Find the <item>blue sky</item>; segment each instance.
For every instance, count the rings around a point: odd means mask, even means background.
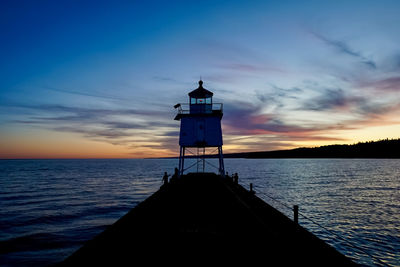
[[[223,124],[225,152],[267,150],[338,143],[345,143],[399,137],[400,123],[397,115],[400,108],[400,2],[392,1],[2,1],[0,11],[0,72],[0,117],[1,157],[138,157],[176,155],[179,123],[173,120],[174,114],[173,105],[179,102],[187,102],[187,93],[196,88],[200,75],[207,89],[214,91],[215,102],[225,102]]]

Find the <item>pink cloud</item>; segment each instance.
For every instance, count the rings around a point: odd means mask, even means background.
[[[371,87],[375,89],[387,91],[391,91],[400,92],[400,76],[396,76],[398,77],[392,77],[380,80],[369,82],[364,82],[360,84],[362,88],[363,87]]]

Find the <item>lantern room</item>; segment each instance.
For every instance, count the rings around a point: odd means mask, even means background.
[[[191,92],[189,94],[190,112],[191,114],[202,113],[212,113],[212,99],[213,93],[202,87],[204,81],[200,80],[199,83],[199,87]]]

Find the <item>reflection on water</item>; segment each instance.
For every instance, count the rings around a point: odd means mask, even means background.
[[[163,172],[172,173],[177,163],[177,159],[151,160],[105,160],[0,160],[0,245],[0,265],[44,265],[59,261],[74,251],[85,241],[99,233],[159,188]],[[259,196],[291,218],[293,212],[262,194],[266,194],[289,206],[299,205],[301,212],[316,222],[329,229],[332,233],[327,232],[300,216],[300,223],[305,227],[356,261],[366,265],[379,264],[365,254],[334,238],[333,233],[343,237],[374,256],[391,265],[400,265],[400,179],[399,160],[350,159],[226,159],[225,165],[230,174],[239,172],[239,182],[246,187],[252,182]],[[212,164],[206,164],[206,171],[214,171]],[[190,166],[194,160],[188,160],[185,166]],[[218,165],[216,160],[210,160],[213,165]]]

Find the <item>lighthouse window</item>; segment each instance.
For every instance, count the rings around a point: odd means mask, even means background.
[[[197,100],[197,104],[204,104],[205,103],[205,99],[201,98],[200,98],[198,99]]]
[[[211,98],[206,98],[206,104],[211,104]]]
[[[189,103],[193,104],[196,104],[196,98],[191,98],[191,102]]]

